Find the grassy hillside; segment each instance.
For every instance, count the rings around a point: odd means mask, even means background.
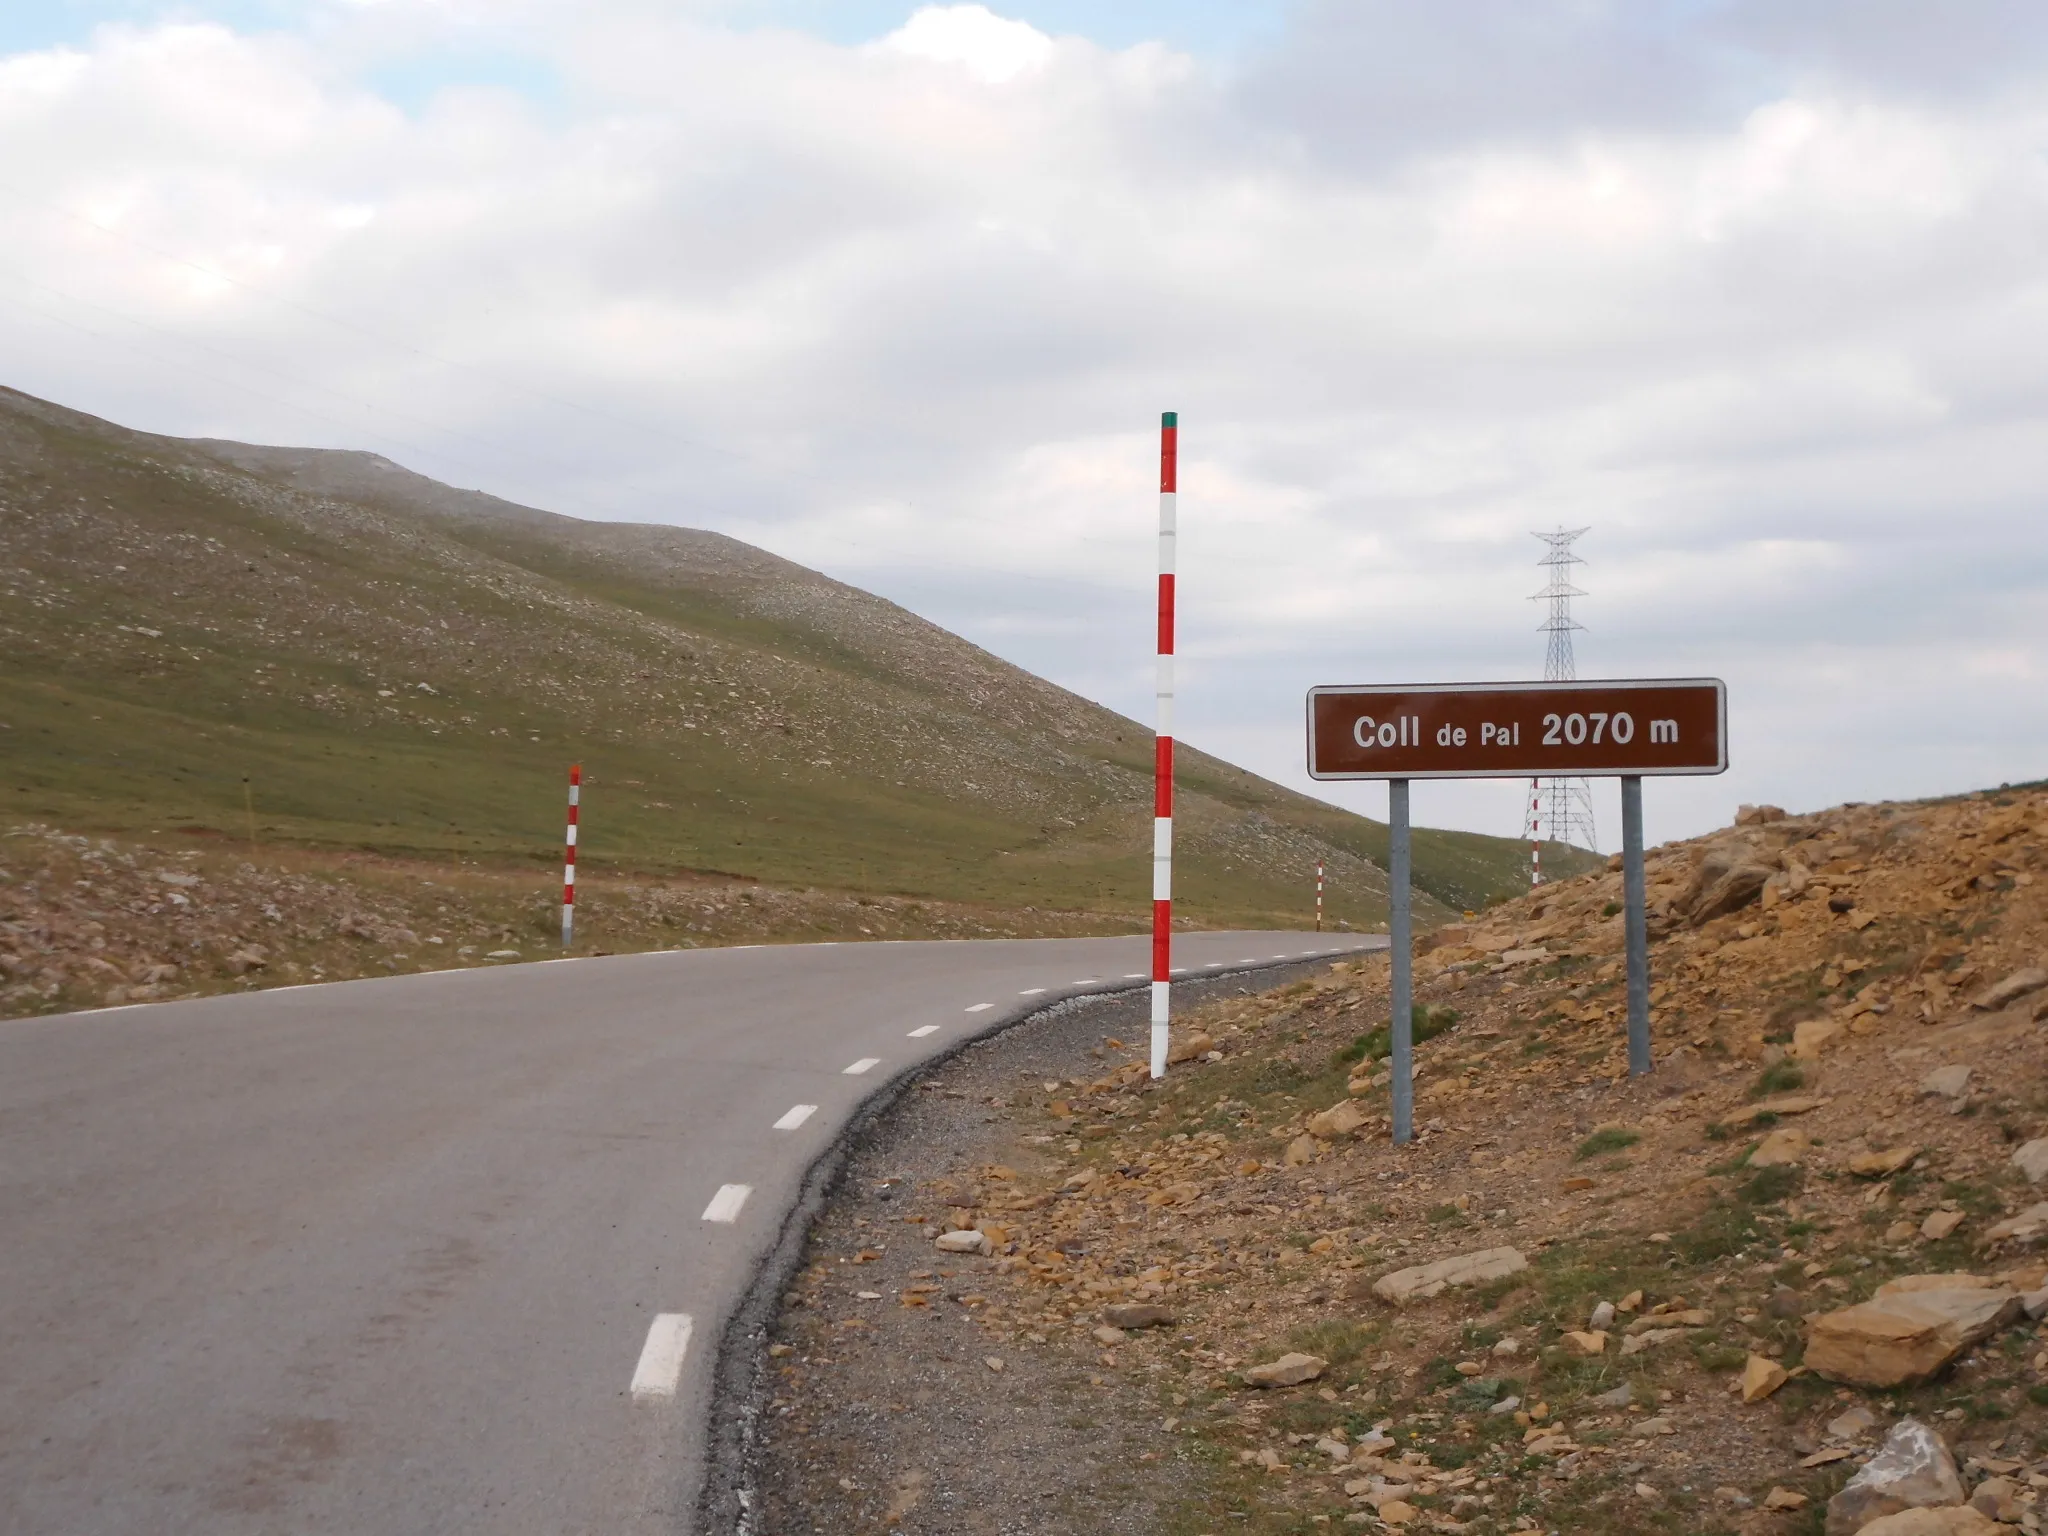
[[[1150,732],[1010,665],[882,600],[722,536],[677,528],[587,523],[444,487],[370,455],[168,439],[135,432],[0,390],[0,637],[10,662],[0,677],[0,820],[130,833],[244,832],[248,803],[262,840],[432,858],[555,863],[567,763],[586,765],[584,861],[626,872],[722,871],[786,886],[876,891],[1019,908],[1144,911],[1148,885]],[[1332,917],[1362,926],[1383,920],[1385,829],[1185,748],[1181,755],[1178,896],[1188,918],[1207,924],[1300,922],[1315,859],[1330,863]],[[1519,888],[1526,849],[1510,841],[1419,831],[1417,884],[1444,906],[1465,908]]]

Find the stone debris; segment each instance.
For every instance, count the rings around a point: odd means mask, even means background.
[[[2048,1138],[2036,1138],[2026,1142],[2014,1150],[2010,1159],[2011,1164],[2022,1172],[2030,1183],[2039,1183],[2048,1178]]]
[[[1999,1010],[2022,997],[2048,987],[2048,970],[2038,966],[2030,966],[2011,973],[1998,982],[1970,999],[1970,1007],[1983,1011]]]
[[[1850,1172],[1860,1177],[1875,1179],[1887,1178],[1907,1168],[1922,1152],[1917,1144],[1856,1154],[1847,1165]]]
[[[1940,1435],[1917,1419],[1905,1418],[1894,1425],[1878,1451],[1828,1503],[1825,1536],[1853,1536],[1881,1517],[1907,1510],[1962,1505],[1966,1494],[1952,1454]]]
[[[1811,1148],[1812,1140],[1805,1132],[1790,1128],[1780,1128],[1767,1133],[1749,1158],[1749,1166],[1755,1168],[1798,1165]]]
[[[1804,1364],[1825,1378],[1872,1387],[1892,1387],[1925,1380],[1944,1368],[1965,1349],[2009,1324],[2022,1312],[2018,1294],[2008,1286],[1967,1276],[1908,1276],[1880,1287],[1869,1302],[1813,1317],[1809,1323]]]
[[[1748,1356],[1740,1381],[1741,1398],[1746,1403],[1761,1401],[1776,1392],[1789,1378],[1789,1373],[1780,1363],[1767,1357],[1752,1353]]]
[[[1434,1298],[1448,1289],[1484,1284],[1519,1273],[1527,1268],[1527,1260],[1513,1247],[1495,1247],[1396,1271],[1377,1280],[1372,1288],[1376,1295],[1397,1305]]]
[[[1995,1522],[1968,1505],[1944,1508],[1919,1508],[1881,1517],[1860,1528],[1860,1536],[2011,1536],[2012,1528]]]
[[[1934,1070],[1921,1079],[1919,1090],[1923,1096],[1935,1096],[1953,1099],[1962,1098],[1967,1092],[1974,1071],[1969,1065],[1955,1064]]]
[[[1269,1363],[1249,1368],[1244,1373],[1245,1380],[1252,1386],[1263,1388],[1291,1387],[1316,1379],[1329,1367],[1326,1359],[1304,1353],[1290,1352]]]
[[[941,1233],[934,1241],[934,1245],[939,1251],[952,1254],[968,1254],[986,1256],[993,1254],[993,1244],[985,1233],[971,1229]]]

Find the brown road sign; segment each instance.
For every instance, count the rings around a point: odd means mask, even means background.
[[[1718,679],[1654,679],[1650,680],[1317,687],[1308,697],[1309,771],[1314,779],[1530,778],[1696,774],[1717,774],[1727,769],[1725,685]]]

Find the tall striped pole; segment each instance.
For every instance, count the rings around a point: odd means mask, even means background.
[[[574,897],[581,775],[580,764],[571,764],[568,793],[564,884],[562,914],[562,944],[565,949],[571,946],[573,933]]]
[[[1164,1077],[1167,1065],[1170,1026],[1173,727],[1172,721],[1176,545],[1177,412],[1161,415],[1158,610],[1153,878],[1153,955],[1151,997],[1150,1075],[1156,1080]]]
[[[1531,841],[1531,882],[1532,888],[1542,884],[1540,863],[1541,801],[1541,780],[1531,780],[1531,805],[1529,823],[1529,834]]]
[[[1324,862],[1319,859],[1316,866],[1315,930],[1321,933],[1323,926],[1324,890]]]

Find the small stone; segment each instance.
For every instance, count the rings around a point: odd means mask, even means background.
[[[1307,1123],[1307,1133],[1319,1140],[1332,1140],[1353,1136],[1373,1123],[1374,1117],[1355,1100],[1346,1099],[1333,1107],[1310,1117]]]
[[[1982,1282],[1971,1276],[1905,1276],[1881,1286],[1870,1301],[1810,1319],[1804,1363],[1827,1379],[1875,1387],[1890,1387],[1928,1379],[1970,1346],[2011,1323],[2021,1312],[2019,1297],[2010,1287]]]
[[[1404,1524],[1415,1519],[1419,1512],[1416,1507],[1400,1499],[1387,1499],[1378,1506],[1378,1513],[1382,1521],[1392,1525]]]
[[[2038,1138],[2024,1143],[2011,1154],[2010,1162],[2025,1175],[2029,1183],[2039,1183],[2048,1178],[2048,1138]]]
[[[1104,1323],[1093,1329],[1091,1336],[1098,1342],[1106,1347],[1112,1347],[1126,1341],[1128,1335],[1122,1330]]]
[[[1283,1152],[1283,1164],[1288,1167],[1299,1167],[1313,1161],[1318,1154],[1319,1144],[1313,1136],[1305,1133],[1291,1140]]]
[[[2048,1232],[2048,1203],[2039,1203],[1995,1225],[1984,1234],[1983,1242],[1986,1247],[2009,1241],[2023,1243],[2032,1242]]]
[[[1777,1511],[1790,1511],[1802,1508],[1809,1502],[1809,1497],[1805,1494],[1778,1486],[1773,1486],[1763,1500],[1763,1507],[1768,1510]]]
[[[1625,1382],[1607,1392],[1595,1396],[1589,1400],[1592,1405],[1603,1408],[1619,1409],[1630,1406],[1633,1400],[1632,1386]]]
[[[2048,1314],[2048,1286],[2029,1293],[2022,1298],[2022,1309],[2030,1320],[2037,1321]]]
[[[1605,1353],[1609,1335],[1603,1331],[1573,1331],[1562,1334],[1562,1341],[1571,1352],[1586,1357],[1598,1356]]]
[[[1910,1241],[1918,1230],[1912,1221],[1901,1220],[1886,1227],[1883,1238],[1886,1243],[1896,1245]]]
[[[1111,1305],[1103,1310],[1102,1317],[1106,1325],[1125,1330],[1138,1330],[1173,1325],[1177,1315],[1166,1307],[1148,1303]]]
[[[1971,1493],[1970,1506],[1990,1519],[2010,1524],[2019,1522],[2023,1509],[2018,1500],[2019,1485],[2007,1477],[1995,1476],[1986,1479]]]
[[[1497,1247],[1389,1273],[1373,1284],[1375,1295],[1398,1305],[1414,1300],[1430,1300],[1447,1289],[1488,1283],[1525,1270],[1528,1263],[1518,1250],[1510,1247]]]
[[[971,1229],[943,1233],[935,1239],[935,1247],[940,1251],[948,1253],[987,1256],[993,1252],[993,1245],[986,1234]]]
[[[1878,1453],[1829,1501],[1825,1527],[1827,1536],[1854,1536],[1880,1518],[1904,1511],[1962,1504],[1965,1493],[1952,1456],[1939,1435],[1919,1421],[1907,1417],[1894,1425]]]
[[[1215,1040],[1205,1032],[1198,1030],[1175,1041],[1170,1048],[1167,1057],[1169,1064],[1181,1064],[1203,1056],[1215,1049]]]
[[[1790,1128],[1779,1128],[1768,1133],[1758,1145],[1749,1161],[1749,1166],[1757,1168],[1797,1165],[1811,1147],[1811,1139],[1805,1132]]]
[[[1787,1370],[1777,1362],[1765,1356],[1752,1353],[1747,1358],[1741,1380],[1741,1395],[1744,1403],[1753,1403],[1767,1398],[1777,1391],[1789,1378]]]
[[[1460,1361],[1455,1364],[1453,1368],[1460,1375],[1470,1378],[1477,1377],[1483,1374],[1485,1368],[1477,1361]]]
[[[2010,1528],[1994,1522],[1969,1506],[1911,1509],[1879,1518],[1861,1527],[1858,1536],[2011,1536]]]
[[[1790,1054],[1793,1060],[1810,1061],[1817,1059],[1829,1044],[1844,1032],[1846,1026],[1842,1020],[1832,1017],[1800,1021],[1794,1028]]]
[[[1319,1378],[1328,1367],[1328,1362],[1320,1357],[1302,1353],[1288,1353],[1269,1363],[1252,1367],[1244,1372],[1245,1380],[1252,1386],[1264,1388],[1293,1386]]]
[[[1589,1319],[1589,1328],[1596,1331],[1603,1331],[1612,1327],[1616,1316],[1616,1309],[1611,1302],[1603,1300],[1594,1307]]]
[[[1956,1099],[1966,1095],[1973,1070],[1969,1065],[1955,1064],[1934,1070],[1921,1079],[1918,1090],[1921,1096],[1935,1096]]]
[[[1520,1353],[1522,1346],[1520,1339],[1512,1337],[1504,1337],[1492,1345],[1491,1354],[1498,1358],[1512,1358]]]
[[[2020,998],[2048,986],[2048,970],[2040,967],[2028,967],[2014,972],[1970,999],[1969,1006],[1976,1010],[1989,1011],[1999,1009]]]
[[[1824,1430],[1829,1439],[1839,1441],[1852,1441],[1861,1437],[1877,1426],[1877,1418],[1870,1408],[1862,1404],[1855,1404],[1827,1423]]]
[[[1924,1219],[1919,1230],[1922,1238],[1928,1241],[1937,1241],[1947,1238],[1961,1225],[1965,1218],[1963,1211],[1951,1209],[1936,1210]]]
[[[1922,1150],[1917,1144],[1882,1150],[1876,1150],[1856,1155],[1849,1160],[1848,1169],[1854,1175],[1866,1178],[1883,1178],[1898,1173],[1912,1163]]]
[[[1005,1362],[999,1357],[990,1356],[984,1358],[984,1364],[991,1372],[1000,1373],[1005,1370]]]

